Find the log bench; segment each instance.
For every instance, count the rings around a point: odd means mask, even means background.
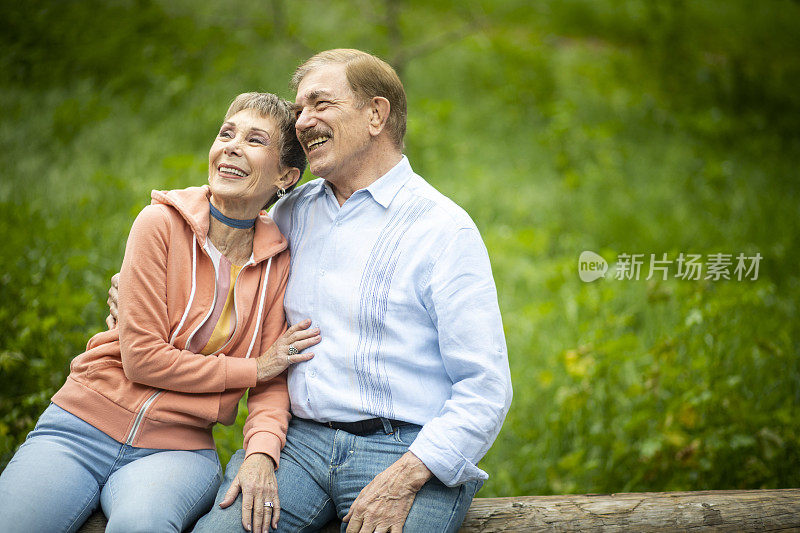
[[[544,531],[665,532],[706,531],[727,532],[768,531],[800,531],[800,489],[772,489],[764,490],[701,491],[691,492],[642,493],[536,496],[474,499],[460,532],[465,533],[525,532]],[[84,525],[78,533],[97,533],[105,530],[105,518],[99,510]],[[323,533],[339,532],[339,525],[331,523]]]

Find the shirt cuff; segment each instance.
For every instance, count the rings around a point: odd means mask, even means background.
[[[282,446],[281,439],[275,434],[265,431],[261,431],[252,435],[247,444],[245,459],[255,453],[264,453],[273,459],[276,469],[279,467],[280,453]]]
[[[257,364],[256,359],[248,358],[224,357],[226,371],[225,384],[225,390],[232,389],[237,389],[254,387],[257,383]]]
[[[430,430],[423,426],[423,428],[409,448],[443,484],[449,487],[454,487],[470,481],[488,479],[488,474],[476,466],[455,448],[445,436],[436,433],[436,429]]]

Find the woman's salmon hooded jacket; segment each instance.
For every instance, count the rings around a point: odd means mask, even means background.
[[[228,425],[235,421],[238,402],[249,387],[248,414],[244,429],[245,454],[266,453],[278,464],[290,417],[286,372],[265,383],[256,384],[256,359],[286,330],[283,301],[289,270],[287,242],[271,219],[263,213],[256,221],[252,257],[240,272],[234,286],[236,327],[229,341],[215,353],[206,356],[185,350],[187,343],[213,311],[217,278],[212,260],[205,249],[209,225],[209,187],[205,186],[172,191],[152,191],[152,203],[141,211],[131,229],[119,278],[119,327],[92,336],[84,353],[73,359],[66,384],[53,396],[53,402],[119,441],[135,447],[166,449],[194,449],[215,448],[211,430],[216,421]]]

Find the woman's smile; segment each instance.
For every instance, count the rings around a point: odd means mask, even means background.
[[[249,173],[238,167],[230,164],[225,163],[218,166],[218,171],[221,177],[225,178],[234,179],[240,179],[248,176]]]

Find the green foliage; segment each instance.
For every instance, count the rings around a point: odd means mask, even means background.
[[[118,270],[129,225],[152,190],[204,183],[208,146],[230,100],[241,91],[268,90],[292,98],[286,84],[295,65],[317,50],[345,45],[375,51],[399,67],[409,96],[407,152],[415,170],[472,214],[490,250],[505,326],[516,396],[502,433],[480,466],[491,473],[481,495],[786,487],[800,484],[800,348],[798,223],[800,208],[796,171],[800,162],[800,4],[786,0],[755,3],[622,0],[379,2],[215,2],[140,0],[69,2],[38,0],[24,4],[2,1],[7,29],[0,38],[0,104],[3,178],[0,182],[0,236],[0,464],[6,462],[67,375],[69,361],[103,325],[108,278]],[[758,281],[616,280],[578,281],[577,257],[590,249],[611,260],[619,253],[761,253],[763,260]],[[244,404],[234,427],[214,429],[223,463],[241,444]]]

